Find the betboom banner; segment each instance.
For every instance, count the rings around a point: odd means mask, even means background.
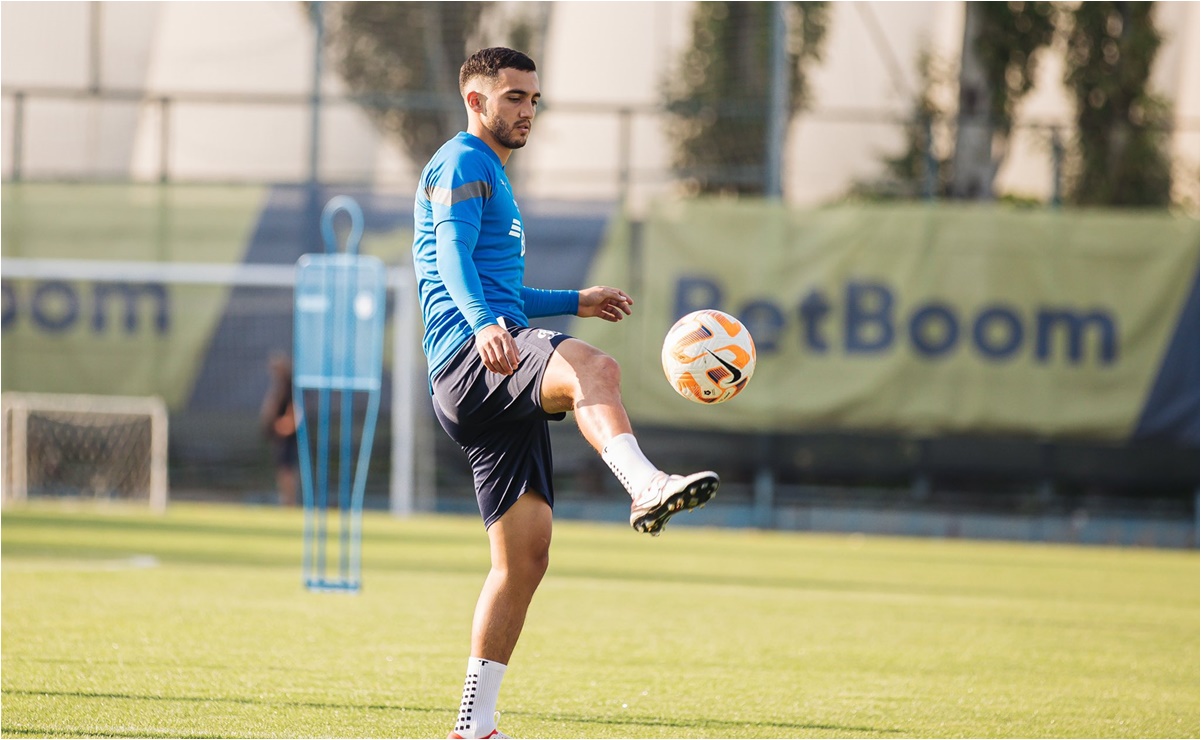
[[[613,354],[622,363],[624,399],[635,423],[749,431],[874,430],[916,434],[985,433],[1102,439],[1160,438],[1196,446],[1198,403],[1198,221],[1163,213],[1026,210],[989,206],[850,206],[799,212],[765,203],[708,201],[659,205],[640,224],[616,223],[587,280],[626,288],[635,298],[635,316],[614,325],[592,320],[572,323],[576,335]],[[663,377],[659,360],[663,336],[678,317],[700,308],[717,308],[741,318],[755,338],[759,361],[753,378],[741,395],[720,406],[696,405],[678,396]]]

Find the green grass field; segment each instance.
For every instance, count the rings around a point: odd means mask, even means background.
[[[655,540],[620,526],[558,522],[549,573],[537,596],[501,693],[502,730],[523,737],[1199,737],[1198,553],[672,528]],[[2,519],[2,733],[5,737],[446,737],[457,711],[472,609],[487,567],[486,537],[477,518],[425,517],[402,521],[369,512],[364,520],[364,591],[358,595],[309,593],[300,586],[301,516],[299,511],[178,504],[163,518],[140,512],[36,507],[6,511]]]

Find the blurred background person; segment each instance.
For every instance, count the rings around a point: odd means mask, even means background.
[[[270,442],[275,470],[276,489],[282,506],[293,506],[297,504],[298,469],[297,425],[292,388],[292,365],[288,355],[276,351],[268,362],[269,384],[260,409],[260,421],[262,432]]]

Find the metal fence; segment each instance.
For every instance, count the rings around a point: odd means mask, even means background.
[[[0,91],[3,127],[1,176],[7,181],[128,181],[154,183],[319,183],[411,188],[425,159],[380,135],[364,111],[366,107],[428,107],[430,102],[390,96],[193,92],[151,94],[132,89],[7,88]],[[538,142],[514,161],[512,178],[526,196],[617,201],[637,205],[669,193],[687,192],[687,176],[673,166],[669,111],[664,106],[560,103],[540,113]],[[826,107],[804,112],[792,120],[785,156],[784,193],[789,203],[814,204],[848,197],[938,197],[932,166],[952,143],[957,122],[946,117],[920,122],[897,110]],[[1019,121],[1010,136],[1008,156],[998,173],[998,192],[1054,205],[1061,194],[1066,149],[1074,133],[1071,123],[1060,121]],[[1176,159],[1178,201],[1196,208],[1198,164],[1187,155],[1198,131],[1197,120],[1181,118],[1171,133],[1174,151],[1186,153]],[[888,176],[884,159],[903,155],[910,137],[930,142],[924,154],[927,174],[907,183]],[[753,153],[732,151],[725,166],[751,182],[768,175]]]

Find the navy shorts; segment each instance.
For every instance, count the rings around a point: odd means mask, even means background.
[[[543,410],[541,403],[542,380],[548,363],[557,346],[571,336],[549,330],[511,326],[508,331],[515,338],[519,355],[518,371],[508,376],[488,371],[476,348],[474,338],[468,339],[450,360],[432,379],[434,412],[445,431],[466,452],[472,469],[478,505],[486,528],[491,526],[527,491],[537,491],[553,508],[552,459],[548,420],[563,420],[565,413],[550,414]]]

